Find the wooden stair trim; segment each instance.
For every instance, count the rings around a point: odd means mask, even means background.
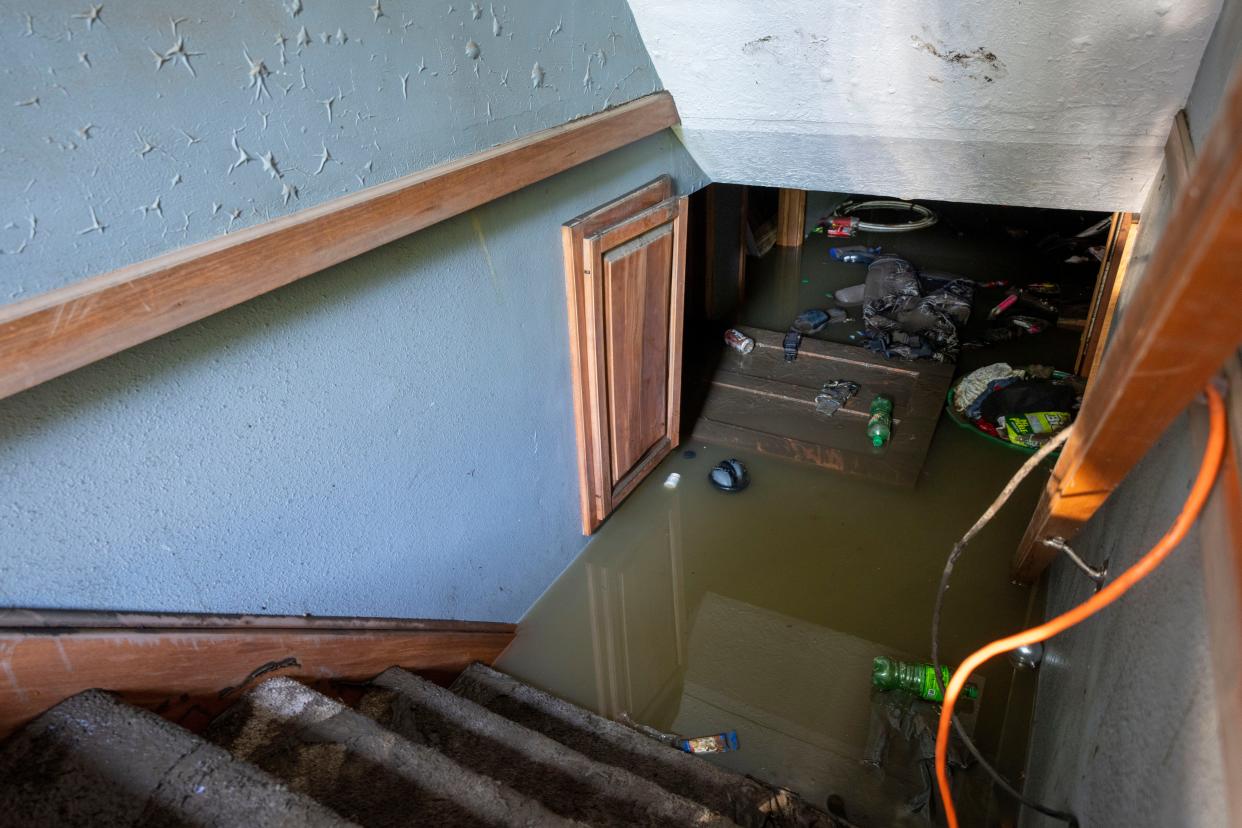
[[[196,613],[176,613],[0,608],[0,632],[17,631],[33,634],[39,631],[69,631],[118,629],[153,631],[179,629],[282,629],[340,631],[359,630],[394,632],[440,631],[510,633],[516,632],[516,624],[497,622],[338,616],[298,616]]]
[[[338,695],[339,686],[365,682],[394,665],[449,681],[473,662],[492,663],[513,639],[517,628],[513,624],[427,620],[84,612],[74,611],[4,610],[0,620],[0,739],[48,708],[83,690],[98,688],[118,693],[126,701],[153,711],[192,730],[200,730],[254,681],[276,675],[293,678]]]
[[[246,301],[496,199],[679,123],[676,108],[668,92],[661,92],[328,201],[305,210],[157,256],[0,308],[0,398],[6,397]]]

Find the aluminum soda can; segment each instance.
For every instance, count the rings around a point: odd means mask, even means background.
[[[755,344],[754,340],[736,329],[730,328],[724,334],[724,340],[727,345],[737,351],[743,354],[749,354],[754,350]]]

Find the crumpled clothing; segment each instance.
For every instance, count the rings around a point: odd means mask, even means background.
[[[984,415],[984,406],[987,402],[987,398],[1012,385],[1019,380],[1027,378],[1019,374],[1015,376],[1005,376],[998,380],[992,380],[982,392],[966,409],[966,415],[973,420],[977,420]]]
[[[959,330],[969,319],[975,283],[967,279],[934,280],[935,288],[926,292],[913,265],[897,257],[883,256],[869,266],[863,317],[870,348],[884,354],[910,359],[926,358],[941,362],[954,362],[960,349]],[[888,334],[887,340],[874,341],[870,334]]]
[[[1021,374],[1006,363],[1000,362],[979,368],[963,377],[958,383],[954,392],[954,407],[959,413],[967,410],[987,389],[989,382]]]
[[[869,265],[864,290],[864,303],[892,295],[918,296],[922,293],[917,270],[913,264],[906,260],[892,255],[882,255]]]
[[[920,336],[897,331],[886,333],[874,331],[864,331],[860,345],[887,358],[900,358],[909,360],[934,358],[935,349]]]
[[[815,398],[816,412],[827,416],[831,416],[852,397],[859,393],[860,387],[858,383],[848,380],[830,380],[822,385],[821,390]]]
[[[935,785],[935,743],[940,711],[939,705],[920,699],[912,694],[899,691],[873,691],[869,731],[862,762],[882,768],[889,759],[889,747],[894,743],[902,745],[901,760],[919,766],[924,788],[907,802],[910,813],[925,815],[932,822],[930,805]],[[954,731],[950,739],[947,762],[951,775],[954,770],[969,767],[973,760]]]
[[[983,415],[983,407],[991,395],[1025,378],[1020,374],[993,380],[992,379],[971,405],[966,408],[966,416],[973,420],[979,420]]]

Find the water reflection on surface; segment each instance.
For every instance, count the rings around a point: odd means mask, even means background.
[[[753,485],[740,495],[717,492],[706,481],[707,470],[728,451],[695,444],[696,458],[674,454],[634,493],[530,612],[498,667],[610,717],[624,712],[649,725],[691,736],[737,729],[743,749],[711,760],[795,790],[822,807],[828,793],[839,793],[867,825],[900,824],[905,801],[923,785],[912,760],[890,757],[883,772],[862,764],[871,714],[870,661],[877,654],[925,660],[929,652],[929,624],[934,588],[948,550],[1023,459],[942,421],[917,490],[900,490],[770,458],[735,452],[750,468]],[[945,614],[943,647],[947,658],[960,659],[976,646],[1024,624],[1030,590],[1009,584],[1009,561],[1038,493],[1038,484],[1028,482],[996,522],[981,533],[957,569]],[[1021,754],[1028,712],[1005,718],[1014,672],[1000,661],[982,671],[986,684],[978,712],[977,735],[989,755],[1004,740]],[[683,477],[677,490],[664,489],[661,482],[673,470]]]
[[[623,711],[652,726],[697,736],[736,728],[742,749],[711,760],[796,790],[821,807],[830,791],[845,797],[853,820],[867,826],[901,824],[907,798],[922,782],[910,758],[891,753],[883,772],[860,765],[874,708],[869,685],[870,658],[879,653],[927,661],[933,596],[948,550],[993,499],[1024,457],[955,426],[942,415],[916,490],[903,490],[750,454],[695,445],[696,459],[674,454],[613,515],[580,557],[530,611],[500,666],[534,683],[610,716]],[[942,624],[944,658],[959,661],[981,644],[1024,626],[1034,602],[1031,590],[1009,584],[1009,562],[1036,502],[1043,475],[1035,475],[972,544],[956,569]],[[1031,252],[1031,242],[1048,230],[1039,220],[1026,236],[1002,230],[1031,218],[1028,212],[941,204],[943,221],[930,230],[893,237],[863,234],[848,243],[882,246],[920,265],[984,281],[1077,278]],[[865,268],[833,261],[828,250],[839,241],[814,235],[800,248],[776,248],[762,259],[748,259],[745,302],[739,322],[781,332],[802,309],[832,306],[831,291],[863,281]],[[1014,673],[1004,660],[987,664],[975,727],[980,748],[1014,778],[1023,765],[1035,676]],[[986,349],[962,351],[958,375],[994,361],[1073,368],[1078,333],[1057,328]],[[750,468],[753,485],[740,495],[718,493],[705,482],[709,467],[728,456],[739,456]],[[977,768],[964,776],[973,792],[983,791],[967,824],[1012,822],[1012,804],[986,800],[986,779]],[[852,323],[829,325],[818,337],[843,342],[859,327],[857,307]],[[1004,291],[980,292],[972,323],[977,327]],[[683,478],[676,491],[662,488],[663,479],[676,470]]]

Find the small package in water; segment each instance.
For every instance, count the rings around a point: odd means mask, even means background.
[[[736,731],[731,731],[709,736],[677,740],[676,746],[688,753],[697,754],[720,753],[738,750],[739,744]]]

